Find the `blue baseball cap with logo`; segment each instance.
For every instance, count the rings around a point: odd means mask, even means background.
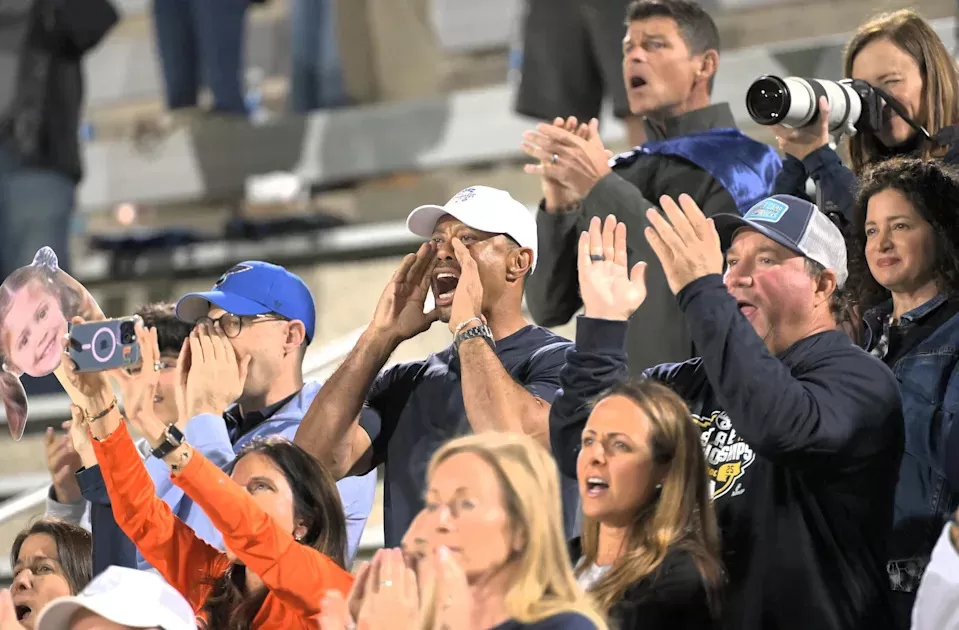
[[[841,288],[848,278],[846,243],[839,228],[811,202],[789,195],[781,194],[763,199],[750,208],[743,216],[732,214],[720,214],[713,217],[724,251],[729,248],[737,231],[743,228],[752,229],[781,245],[833,271],[837,277],[837,284]]]
[[[176,315],[178,319],[191,324],[206,316],[212,305],[238,316],[249,316],[275,314],[289,320],[298,320],[304,324],[307,340],[312,341],[315,330],[315,305],[312,294],[302,279],[280,266],[260,261],[245,261],[230,268],[219,278],[210,291],[187,294],[176,303]]]

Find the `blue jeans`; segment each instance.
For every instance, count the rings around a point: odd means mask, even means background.
[[[69,243],[71,219],[74,211],[76,184],[72,178],[56,171],[23,166],[14,147],[9,143],[0,143],[0,282],[18,268],[31,264],[36,253],[42,246],[51,246],[58,255],[60,267],[66,271],[69,266]],[[63,392],[55,376],[50,375],[39,379],[27,377],[22,379],[27,395]]]
[[[61,268],[67,270],[69,266],[69,241],[71,220],[75,206],[76,182],[70,177],[56,171],[22,165],[15,149],[10,143],[0,144],[0,275],[4,279],[17,268],[30,264],[38,250],[44,246],[51,246],[59,257]]]
[[[348,99],[344,87],[340,57],[337,23],[334,0],[292,0],[290,20],[292,32],[291,54],[292,58],[290,102],[293,112],[304,113],[318,109],[338,107],[347,104]]]
[[[154,24],[168,107],[174,109],[196,106],[199,87],[204,84],[213,92],[215,112],[245,113],[243,78],[243,55],[245,14],[249,0],[154,0]]]

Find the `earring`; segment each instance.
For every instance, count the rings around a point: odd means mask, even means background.
[[[655,489],[659,491],[662,490],[662,485],[661,483],[656,485]]]

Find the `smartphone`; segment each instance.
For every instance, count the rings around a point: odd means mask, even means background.
[[[69,356],[76,363],[78,372],[94,372],[122,368],[131,368],[139,366],[141,362],[140,350],[134,325],[140,320],[136,317],[125,318],[88,322],[71,326],[69,332]]]

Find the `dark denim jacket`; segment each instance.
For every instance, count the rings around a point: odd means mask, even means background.
[[[889,546],[891,562],[905,567],[905,561],[916,561],[921,572],[946,521],[959,505],[959,488],[950,484],[945,473],[949,456],[959,457],[959,453],[948,453],[946,445],[959,429],[955,420],[959,412],[959,315],[954,315],[890,367],[900,384],[905,426],[905,447],[896,494],[893,532]],[[866,350],[872,350],[881,338],[883,323],[893,307],[890,301],[864,314]],[[899,325],[905,327],[918,324],[947,302],[946,296],[940,295],[921,306],[903,315]],[[918,575],[903,576],[897,590],[914,591],[912,582],[918,583]]]

